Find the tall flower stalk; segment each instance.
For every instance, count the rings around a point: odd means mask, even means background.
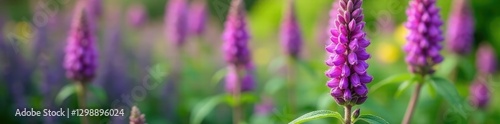
[[[465,55],[469,53],[471,49],[473,41],[474,25],[474,20],[470,8],[469,3],[468,5],[469,0],[455,0],[453,3],[452,11],[449,19],[447,25],[448,29],[447,30],[446,41],[446,45],[449,50],[450,51],[456,54],[461,55]]]
[[[292,114],[295,114],[294,109],[296,106],[295,101],[296,103],[295,96],[295,81],[294,77],[296,77],[296,73],[294,68],[296,61],[298,61],[301,49],[302,43],[302,38],[295,10],[295,0],[288,0],[285,6],[285,10],[281,27],[281,44],[283,51],[287,56],[288,60],[287,77],[288,75],[288,98],[290,106],[290,110]]]
[[[252,71],[249,71],[249,68],[253,68],[251,61],[251,54],[248,46],[248,42],[250,37],[247,30],[246,23],[244,8],[242,0],[233,0],[225,23],[225,29],[223,34],[223,38],[224,42],[222,47],[224,55],[223,55],[225,60],[228,65],[230,70],[229,77],[237,77],[236,80],[231,81],[227,80],[232,78],[227,78],[226,87],[232,95],[235,104],[233,110],[233,123],[236,124],[241,123],[243,115],[241,106],[240,99],[241,92],[247,88],[248,83],[248,79],[253,77],[248,77]],[[248,88],[254,88],[252,86]],[[232,83],[231,85],[228,83]]]
[[[95,76],[97,65],[97,52],[95,44],[96,38],[94,32],[94,24],[92,20],[93,16],[89,14],[89,12],[85,10],[87,3],[79,2],[75,10],[75,13],[67,41],[67,44],[65,50],[64,67],[66,70],[66,76],[77,84],[77,90],[79,105],[81,109],[86,109],[86,88],[88,84],[92,81]],[[82,116],[81,120],[83,124],[87,124],[89,122],[85,116]]]
[[[328,51],[329,56],[325,63],[331,68],[326,71],[326,76],[331,79],[327,81],[327,85],[331,90],[331,94],[337,103],[345,107],[344,122],[347,124],[351,124],[351,117],[352,107],[364,103],[367,98],[368,89],[367,89],[366,84],[371,82],[373,78],[367,73],[368,63],[365,61],[371,57],[366,51],[366,47],[369,47],[370,41],[366,38],[366,34],[363,30],[365,23],[363,20],[363,9],[361,8],[363,1],[361,0],[339,0],[339,9],[335,20],[333,29],[330,30],[332,35],[331,38],[331,43],[326,48],[327,53]]]
[[[419,94],[422,86],[424,82],[425,77],[434,73],[433,66],[437,64],[442,62],[444,58],[440,55],[440,51],[442,47],[441,43],[443,39],[442,34],[440,27],[442,24],[441,18],[439,14],[439,10],[436,5],[436,0],[411,0],[408,8],[406,12],[408,19],[406,23],[406,27],[409,31],[409,35],[406,37],[407,41],[406,45],[404,46],[404,50],[407,54],[405,60],[408,65],[409,71],[419,76],[419,80],[413,94],[411,98],[408,106],[402,123],[406,124],[410,123],[413,112],[418,101]]]

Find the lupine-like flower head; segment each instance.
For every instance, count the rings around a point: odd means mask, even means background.
[[[405,59],[409,66],[409,70],[413,73],[424,75],[425,74],[430,74],[434,73],[433,66],[443,61],[443,56],[439,53],[442,47],[441,43],[443,39],[442,34],[440,27],[442,24],[439,13],[439,10],[436,5],[436,0],[411,0],[408,8],[406,12],[408,17],[406,24],[406,26],[409,31],[407,38],[407,42],[405,46],[404,45],[404,50],[407,54],[406,59]]]
[[[135,27],[138,27],[144,24],[147,20],[147,15],[146,11],[142,5],[134,5],[129,9],[128,16],[128,20],[131,25]]]
[[[372,81],[372,77],[367,74],[368,63],[365,61],[371,57],[366,51],[366,47],[369,47],[370,41],[366,39],[366,35],[363,30],[365,23],[363,20],[363,14],[361,6],[363,1],[361,0],[338,0],[339,7],[337,17],[334,28],[330,30],[332,35],[331,38],[331,43],[325,48],[330,57],[326,60],[326,64],[331,67],[326,72],[326,76],[330,78],[326,85],[331,89],[331,94],[339,105],[351,105],[362,104],[367,98],[368,89],[367,89],[366,84]]]
[[[486,108],[490,100],[490,92],[486,83],[481,81],[477,81],[471,85],[469,90],[470,90],[469,100],[472,105],[473,106],[477,108],[482,109]]]
[[[222,47],[225,61],[229,64],[237,65],[238,66],[242,66],[246,65],[250,62],[251,56],[248,46],[248,42],[250,37],[248,33],[246,25],[245,14],[241,0],[233,0],[225,24],[225,29],[223,34],[223,38],[224,42]]]
[[[497,63],[498,61],[493,48],[489,45],[485,44],[481,44],[479,48],[478,47],[476,63],[478,71],[481,74],[492,74],[496,72],[497,70]]]
[[[92,16],[89,16],[87,12],[82,9],[77,9],[76,13],[74,16],[66,46],[65,50],[65,54],[64,67],[66,70],[66,76],[71,79],[76,81],[85,82],[92,80],[95,76],[97,64],[97,52],[95,44],[96,38],[94,32],[94,24],[92,20]]]
[[[229,66],[227,76],[226,74],[225,81],[225,88],[227,92],[232,93],[236,92],[237,88],[236,86],[239,82],[240,87],[240,89],[239,87],[240,92],[244,92],[251,91],[253,90],[255,86],[254,75],[253,67],[250,65],[249,66],[245,66],[242,68],[237,67],[233,66]]]
[[[283,48],[283,51],[288,55],[294,58],[298,57],[301,50],[302,40],[302,38],[299,25],[297,21],[294,4],[293,0],[289,0],[288,6],[285,13],[284,19],[282,23],[281,30],[281,44]]]
[[[184,43],[186,39],[187,33],[187,4],[185,0],[169,0],[168,4],[167,15],[168,16],[165,16],[167,39],[168,39],[178,46],[182,46]]]
[[[87,2],[87,8],[89,9],[87,9],[92,16],[96,18],[101,16],[102,14],[102,0],[87,0],[88,4]]]
[[[470,52],[473,41],[474,25],[474,20],[472,14],[472,13],[468,4],[468,0],[458,0],[454,2],[453,3],[453,8],[448,22],[448,26],[446,38],[446,43],[447,47],[451,52],[462,55],[466,54]]]
[[[191,18],[188,20],[189,26],[188,24],[189,31],[191,34],[200,35],[204,32],[207,19],[207,11],[206,6],[204,1],[201,1],[200,0],[193,2],[190,6],[189,18]]]
[[[141,113],[139,109],[135,106],[133,106],[131,110],[131,113],[129,119],[129,124],[146,124],[145,115]]]

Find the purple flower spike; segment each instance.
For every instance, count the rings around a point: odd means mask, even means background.
[[[294,5],[295,5],[293,0],[290,0],[288,4],[288,8],[286,10],[282,24],[281,29],[281,44],[283,48],[283,51],[288,55],[294,58],[298,57],[301,50],[302,40],[302,38],[299,25],[296,18],[295,8]]]
[[[101,17],[102,13],[102,0],[87,0],[88,4],[87,2],[88,5],[87,5],[89,13],[94,17],[96,18]]]
[[[361,6],[363,1],[361,0],[338,0],[338,14],[335,16],[334,27],[330,30],[331,34],[331,43],[326,48],[327,53],[328,51],[329,56],[325,63],[331,68],[325,72],[330,79],[327,83],[327,87],[331,88],[331,94],[339,105],[358,105],[364,103],[367,97],[368,90],[365,84],[371,82],[372,77],[365,72],[369,65],[365,61],[371,57],[366,51],[366,47],[370,44],[369,40],[365,38],[366,34],[363,30],[365,23],[363,20],[363,14]]]
[[[228,68],[228,72],[225,79],[226,83],[225,82],[225,87],[226,91],[230,93],[234,93],[237,89],[236,90],[236,85],[239,81],[240,89],[240,91],[243,92],[252,91],[254,88],[255,84],[253,74],[253,69],[249,67],[251,67],[252,66],[247,66],[240,71],[244,71],[244,75],[243,73],[241,77],[238,73],[239,69],[233,66],[231,66]]]
[[[470,52],[473,41],[474,25],[474,20],[468,3],[468,0],[459,0],[455,2],[453,2],[453,9],[450,16],[448,23],[448,28],[446,38],[446,44],[448,49],[454,53],[461,55],[464,55],[469,53]]]
[[[251,58],[251,54],[248,46],[249,36],[246,25],[245,14],[241,0],[233,0],[231,7],[228,14],[227,19],[225,23],[225,29],[223,34],[223,38],[224,42],[222,47],[225,61],[229,64],[240,66],[244,66],[249,64]]]
[[[479,109],[483,109],[486,108],[490,100],[490,92],[488,88],[487,84],[481,81],[477,81],[471,85],[470,88],[470,93],[469,100],[472,105],[473,106]]]
[[[165,16],[167,38],[168,39],[178,46],[183,46],[184,42],[186,41],[187,29],[188,25],[187,24],[187,4],[185,0],[169,0],[168,5],[167,3],[168,8],[166,12],[167,16]]]
[[[478,71],[481,74],[486,74],[486,75],[495,73],[497,70],[497,60],[494,49],[489,45],[485,44],[481,44],[479,48],[478,47],[476,63]]]
[[[128,20],[131,25],[135,27],[139,27],[143,25],[147,20],[147,14],[143,6],[141,5],[134,5],[129,9],[128,14]]]
[[[198,36],[204,33],[207,17],[207,11],[206,6],[204,1],[202,1],[198,0],[191,4],[190,9],[190,19],[188,20],[189,26],[189,31],[191,34],[198,35]]]
[[[409,70],[413,73],[422,75],[434,73],[433,66],[437,64],[442,62],[444,58],[440,53],[442,46],[440,43],[443,39],[442,35],[442,31],[439,29],[442,24],[439,13],[439,10],[436,5],[436,0],[411,0],[408,8],[406,12],[408,16],[408,19],[405,25],[409,31],[409,35],[406,37],[407,41],[406,45],[404,46],[404,50],[407,54],[406,59],[405,59],[409,66]]]
[[[97,64],[97,52],[95,44],[96,40],[96,37],[94,33],[94,24],[90,18],[93,18],[85,11],[81,11],[84,9],[78,9],[74,17],[72,25],[69,34],[65,50],[65,54],[64,67],[66,70],[66,76],[71,79],[77,81],[82,82],[86,82],[91,81],[94,77],[96,72]]]

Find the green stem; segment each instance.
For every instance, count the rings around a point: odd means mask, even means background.
[[[76,82],[77,86],[77,90],[78,100],[79,108],[82,109],[86,109],[86,84],[82,82]],[[80,116],[80,118],[81,124],[88,124],[88,118],[85,116]]]
[[[424,83],[423,81],[425,77],[423,76],[422,76],[420,81],[418,82],[417,83],[416,88],[413,93],[408,106],[403,120],[402,124],[409,124],[411,120],[413,114],[417,103],[418,101],[419,96],[422,86]]]
[[[295,89],[296,91],[295,84],[295,79],[296,75],[294,66],[296,61],[295,58],[291,58],[291,56],[288,60],[288,86],[288,97],[290,108],[290,114],[293,115],[295,114],[296,103],[295,94]]]
[[[351,124],[351,116],[352,106],[350,105],[348,105],[344,107],[344,114],[345,122],[344,120],[345,124]]]
[[[235,67],[237,72],[238,78],[238,79],[235,85],[235,91],[233,93],[233,99],[235,104],[233,110],[233,124],[239,124],[241,122],[242,118],[241,98],[241,87],[242,77],[244,76],[243,72],[245,70],[240,68],[242,67],[234,66],[234,69]]]

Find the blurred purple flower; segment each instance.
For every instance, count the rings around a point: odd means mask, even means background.
[[[91,18],[86,11],[81,11],[84,9],[77,9],[76,13],[74,16],[72,25],[70,30],[68,39],[67,40],[67,44],[65,50],[65,54],[64,67],[66,70],[66,76],[70,79],[75,81],[86,82],[91,81],[94,77],[96,72],[97,64],[97,52],[95,44],[96,40],[96,37],[94,33],[94,24]]]
[[[338,10],[337,18],[334,23],[335,27],[330,30],[332,35],[331,38],[331,43],[326,48],[327,53],[328,51],[329,56],[325,63],[331,68],[326,71],[326,76],[330,78],[326,85],[331,89],[331,94],[339,105],[358,105],[364,103],[367,98],[368,88],[367,90],[366,83],[372,82],[372,76],[367,74],[368,63],[365,61],[371,57],[366,51],[366,47],[370,46],[370,41],[366,39],[366,35],[363,29],[366,23],[363,21],[362,0],[339,0],[340,7]]]
[[[478,71],[481,74],[486,74],[486,75],[495,73],[497,71],[498,61],[494,50],[490,45],[486,44],[481,44],[478,49],[477,54],[476,63]]]
[[[453,8],[450,17],[448,21],[448,26],[446,38],[446,43],[447,47],[451,52],[462,55],[468,54],[470,52],[473,41],[474,29],[474,21],[473,16],[468,3],[468,0],[458,0],[455,2],[453,2]]]
[[[222,47],[224,54],[224,58],[227,63],[238,66],[244,66],[250,64],[251,55],[250,51],[248,47],[249,36],[246,25],[246,21],[245,14],[241,0],[233,0],[225,24],[225,29],[223,34],[223,38],[224,42]]]
[[[436,0],[411,0],[408,8],[406,12],[408,19],[405,25],[409,31],[409,35],[405,38],[408,40],[405,46],[404,45],[404,50],[407,54],[406,59],[405,59],[409,66],[408,67],[411,72],[422,75],[434,73],[433,66],[437,64],[442,62],[444,58],[440,53],[442,46],[440,43],[443,39],[442,32],[439,27],[443,24],[440,18],[439,11],[436,5]]]
[[[486,83],[478,80],[470,86],[469,93],[469,100],[473,107],[475,107],[479,109],[483,109],[486,108],[490,100],[490,92]]]
[[[103,12],[102,11],[103,7],[102,4],[102,0],[87,0],[88,4],[87,2],[87,11],[89,11],[89,12],[94,18],[98,18],[101,17]]]
[[[254,69],[250,66],[245,66],[245,68],[241,69],[237,67],[233,66],[231,66],[228,68],[228,72],[225,78],[225,87],[226,91],[230,93],[234,93],[237,89],[236,88],[237,83],[240,82],[239,84],[240,86],[240,92],[244,92],[251,91],[254,89],[255,85],[253,70]],[[240,76],[238,71],[240,71],[240,70],[244,72]]]
[[[255,114],[260,115],[269,115],[272,111],[273,113],[273,109],[275,109],[275,107],[272,99],[268,97],[264,97],[262,101],[260,103],[256,104],[254,109],[255,113]]]
[[[144,25],[145,21],[146,23],[148,19],[146,10],[145,9],[142,5],[135,5],[131,6],[128,12],[128,20],[131,25],[136,28],[141,26]]]
[[[281,27],[281,45],[283,48],[284,53],[285,53],[291,57],[296,58],[298,58],[299,54],[301,50],[302,42],[302,38],[301,34],[300,27],[297,21],[295,9],[295,5],[293,0],[289,0],[287,4],[288,4],[283,19],[284,17]]]
[[[198,35],[198,36],[204,33],[205,28],[207,20],[207,15],[208,13],[206,8],[205,1],[204,1],[196,0],[198,1],[194,1],[190,6],[189,17],[190,15],[188,22],[189,26],[188,24],[189,31],[191,34]]]
[[[167,10],[165,18],[165,25],[167,36],[166,34],[167,38],[168,39],[176,45],[181,47],[184,43],[186,39],[188,25],[187,22],[188,21],[187,16],[187,4],[185,0],[169,0],[168,4],[166,5],[168,6],[166,10]]]

